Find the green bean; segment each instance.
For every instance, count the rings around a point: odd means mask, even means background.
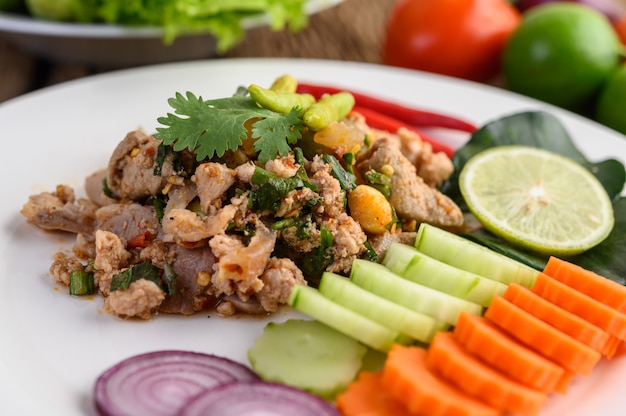
[[[339,121],[346,117],[352,109],[355,103],[354,96],[348,92],[340,92],[334,94],[322,96],[319,101],[309,107],[305,112],[303,118],[306,125],[314,131],[318,131],[327,127],[334,121]]]
[[[270,87],[270,90],[275,91],[281,93],[295,93],[297,89],[297,82],[295,78],[289,74],[285,74],[277,78]]]
[[[279,113],[288,113],[296,107],[305,111],[315,102],[315,98],[309,94],[303,94],[284,92],[279,92],[264,88],[252,83],[248,88],[251,98],[262,107]]]

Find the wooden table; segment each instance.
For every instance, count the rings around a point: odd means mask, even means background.
[[[259,28],[251,30],[244,41],[224,55],[224,57],[293,57],[330,59],[380,63],[381,41],[386,20],[389,12],[396,0],[347,0],[335,7],[311,16],[307,28],[297,33],[285,32],[274,32],[267,28]],[[0,33],[0,103],[35,89],[86,76],[103,71],[85,66],[60,62],[51,62],[29,54],[9,42]]]

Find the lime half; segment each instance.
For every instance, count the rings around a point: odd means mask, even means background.
[[[568,256],[582,252],[598,244],[608,236],[614,225],[614,215],[611,201],[602,185],[592,173],[579,164],[570,159],[543,149],[524,146],[500,146],[481,152],[469,160],[460,173],[459,184],[461,191],[470,210],[486,229],[515,245],[543,254]]]

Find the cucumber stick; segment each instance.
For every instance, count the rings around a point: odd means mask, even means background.
[[[359,259],[353,262],[350,280],[359,286],[368,291],[418,312],[428,315],[437,320],[442,321],[451,325],[455,325],[462,310],[472,314],[479,315],[483,313],[483,307],[477,304],[407,280],[397,275],[381,264]]]
[[[507,288],[505,284],[447,264],[433,258],[408,245],[394,242],[388,248],[383,259],[382,263],[393,272],[406,279],[478,304],[482,306],[488,306],[495,294],[503,295]]]
[[[411,341],[409,337],[380,324],[330,300],[320,293],[317,289],[307,286],[297,284],[293,287],[288,300],[289,305],[303,313],[347,335],[378,351],[387,352],[395,342],[405,344]]]
[[[270,322],[265,327],[261,336],[256,339],[254,344],[248,351],[248,359],[253,370],[264,380],[290,385],[331,400],[354,379],[362,367],[368,349],[356,340],[318,321],[309,320],[290,319],[281,323]]]
[[[474,242],[457,235],[434,226],[422,223],[418,230],[414,246],[421,252],[442,262],[505,284],[515,282],[528,288],[532,287],[539,272],[532,268]]]
[[[331,300],[368,318],[392,329],[405,334],[417,341],[429,344],[437,331],[446,329],[450,326],[427,315],[419,313],[365,290],[342,276],[326,271],[322,276],[318,289],[322,295]]]

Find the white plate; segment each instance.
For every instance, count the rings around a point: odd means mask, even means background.
[[[615,156],[626,164],[626,139],[617,133],[561,110],[490,87],[396,68],[346,62],[278,59],[243,59],[188,62],[121,71],[82,79],[35,92],[0,105],[0,122],[4,155],[1,167],[4,189],[1,205],[0,254],[2,260],[0,278],[0,414],[23,415],[71,415],[92,414],[91,390],[96,377],[107,367],[134,354],[163,349],[182,349],[216,353],[246,363],[246,352],[268,319],[239,317],[223,319],[204,313],[185,318],[162,315],[150,322],[122,321],[104,313],[100,299],[84,300],[71,297],[52,283],[48,270],[53,253],[68,246],[68,241],[58,234],[45,233],[27,224],[18,212],[31,193],[52,189],[61,182],[80,188],[84,177],[105,165],[112,150],[127,132],[138,127],[151,131],[157,126],[156,118],[171,110],[166,100],[178,92],[191,91],[207,99],[231,95],[238,86],[253,83],[268,85],[279,75],[290,73],[298,79],[347,87],[405,103],[459,115],[479,124],[522,110],[541,109],[551,111],[563,121],[591,160]],[[626,380],[626,355],[608,362],[601,362],[589,378],[575,380],[568,395],[551,397],[542,416],[624,415],[623,385]],[[269,318],[280,322],[294,314],[283,311]],[[455,137],[457,144],[466,138]]]
[[[88,24],[47,21],[13,13],[0,13],[0,34],[29,52],[41,57],[61,62],[92,65],[97,67],[116,68],[186,60],[212,58],[216,56],[216,42],[213,36],[206,34],[196,34],[180,36],[170,45],[165,45],[162,39],[163,33],[161,29],[156,27],[133,27],[111,24]],[[311,15],[337,5],[344,0],[309,0],[306,5],[306,12]],[[261,15],[245,19],[242,23],[243,28],[248,30],[269,24],[267,16]]]

